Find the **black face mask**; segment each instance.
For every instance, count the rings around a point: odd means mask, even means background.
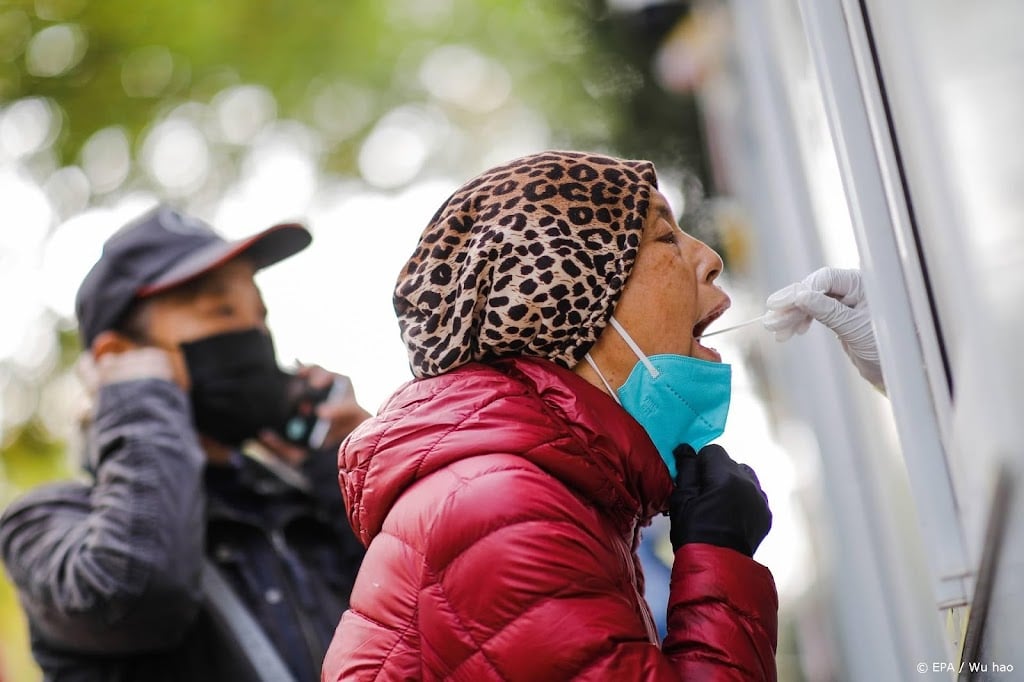
[[[193,414],[197,429],[200,433],[227,445],[237,446],[245,440],[254,437],[264,428],[275,428],[284,422],[287,410],[285,395],[287,375],[278,368],[272,338],[259,328],[245,331],[219,334],[181,345],[191,382],[191,397]]]

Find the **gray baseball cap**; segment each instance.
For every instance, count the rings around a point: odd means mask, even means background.
[[[88,349],[100,333],[117,325],[135,301],[166,291],[192,280],[243,254],[259,268],[273,264],[304,249],[312,240],[311,234],[303,225],[296,223],[276,224],[250,237],[233,241],[225,240],[204,222],[167,206],[161,205],[124,226],[104,243],[102,254],[80,285],[76,298],[76,312],[82,344]]]

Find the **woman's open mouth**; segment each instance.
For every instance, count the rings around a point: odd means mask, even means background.
[[[694,357],[717,362],[721,362],[721,356],[717,350],[711,347],[702,344],[700,338],[707,328],[725,312],[731,306],[728,300],[713,310],[706,316],[697,322],[693,328],[694,348]]]

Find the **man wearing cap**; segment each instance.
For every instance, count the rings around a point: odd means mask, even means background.
[[[314,366],[291,375],[279,370],[254,272],[306,248],[312,237],[300,224],[279,224],[247,239],[229,243],[202,222],[161,205],[110,237],[100,258],[80,286],[75,305],[85,352],[81,367],[94,401],[86,433],[86,464],[92,483],[66,482],[38,488],[10,506],[0,521],[0,551],[29,620],[33,652],[47,680],[283,680],[318,680],[322,658],[347,599],[363,553],[346,520],[336,480],[334,451],[346,434],[368,416],[348,390],[307,408],[325,436],[320,443],[284,438],[295,388],[308,395],[348,381]],[[242,453],[256,443],[263,457]]]

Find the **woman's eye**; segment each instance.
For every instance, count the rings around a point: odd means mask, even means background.
[[[674,244],[677,242],[676,231],[672,230],[659,237],[657,241],[665,243]]]

